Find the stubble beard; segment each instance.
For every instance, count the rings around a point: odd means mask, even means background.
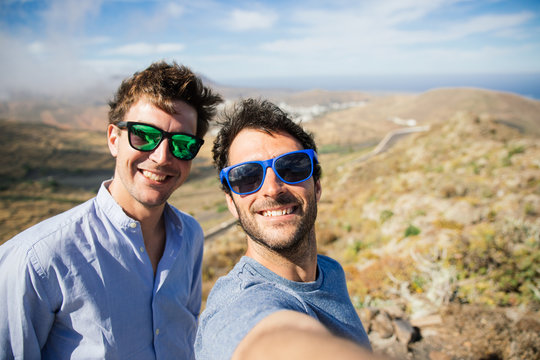
[[[308,202],[304,215],[302,216],[293,233],[286,239],[280,239],[280,236],[272,235],[272,239],[261,229],[252,216],[248,216],[237,207],[237,212],[239,216],[239,221],[240,225],[250,239],[269,250],[282,256],[289,258],[294,258],[303,253],[310,245],[309,243],[311,235],[314,230],[314,226],[317,215],[317,202],[314,196],[310,196]],[[274,204],[280,205],[290,203],[290,195],[276,198]],[[273,232],[279,231],[279,229],[273,228]]]
[[[137,182],[134,180],[136,176],[131,176],[130,178],[122,179],[121,180],[124,186],[127,190],[131,197],[137,202],[146,208],[150,209],[157,208],[164,206],[172,194],[179,188],[181,184],[169,189],[165,192],[159,189],[159,186],[145,186],[148,188],[142,190],[137,186]],[[156,191],[160,195],[151,197],[151,199],[147,199],[144,195],[146,195],[149,190]],[[139,171],[135,165],[135,174]],[[161,168],[157,166],[156,170],[161,170]],[[181,177],[181,173],[179,172],[178,176]]]

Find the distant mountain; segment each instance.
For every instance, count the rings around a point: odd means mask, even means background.
[[[105,131],[108,120],[107,119],[108,106],[104,103],[95,104],[73,103],[67,101],[51,100],[34,99],[32,100],[20,100],[0,103],[0,119],[19,122],[45,124],[54,126],[65,129],[79,129]]]
[[[401,94],[369,97],[364,105],[329,113],[306,124],[308,128],[317,134],[317,139],[321,143],[359,144],[380,139],[389,131],[401,127],[404,122],[411,120],[418,125],[434,124],[446,121],[459,111],[468,111],[478,114],[490,115],[494,120],[513,127],[524,133],[540,135],[540,101],[533,100],[513,94],[480,89],[462,88],[449,88],[432,90],[421,94]]]
[[[108,150],[105,131],[89,131],[77,129],[63,129],[56,126],[42,123],[24,123],[4,120],[0,119],[0,143],[2,143],[2,155],[0,159],[0,188],[34,180],[50,177],[66,178],[72,176],[76,176],[83,179],[91,174],[98,173],[101,177],[103,173],[111,175],[114,167],[114,161]]]
[[[514,94],[480,89],[466,88],[449,88],[445,89],[438,89],[429,91],[415,97],[410,102],[397,105],[394,109],[403,118],[414,118],[423,123],[446,121],[448,117],[459,111],[468,111],[478,114],[489,114],[497,121],[501,121],[516,126],[520,131],[540,134],[540,101],[534,100]]]

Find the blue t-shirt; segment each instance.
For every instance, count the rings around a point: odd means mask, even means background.
[[[348,295],[344,271],[337,261],[325,256],[318,255],[318,276],[315,282],[296,282],[288,280],[274,273],[251,258],[244,256],[228,274],[217,281],[208,298],[206,308],[201,316],[195,344],[195,352],[197,360],[207,360],[230,359],[240,342],[258,322],[270,314],[282,310],[291,310],[304,313],[318,320],[335,335],[350,339],[370,350],[368,337]]]

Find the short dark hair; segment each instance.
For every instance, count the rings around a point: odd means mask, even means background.
[[[303,148],[317,150],[313,136],[292,120],[287,113],[271,102],[266,100],[248,98],[239,101],[230,109],[224,111],[218,123],[221,127],[214,142],[212,151],[213,155],[214,164],[219,173],[221,170],[229,165],[229,153],[230,147],[234,139],[245,128],[263,131],[271,135],[277,132],[283,132],[290,135],[300,142]],[[319,180],[321,173],[321,168],[319,164],[316,164],[313,173],[313,177],[315,181]],[[224,183],[221,188],[229,194],[230,190]]]
[[[160,61],[151,64],[148,68],[124,80],[118,89],[113,99],[109,103],[109,124],[115,124],[124,120],[125,115],[134,104],[142,98],[146,99],[155,106],[170,114],[175,114],[174,102],[181,100],[193,107],[197,113],[197,123],[196,136],[202,138],[206,133],[209,127],[209,122],[216,113],[216,106],[223,101],[221,96],[215,93],[209,88],[203,85],[202,80],[187,67],[176,63],[169,64],[164,61]]]

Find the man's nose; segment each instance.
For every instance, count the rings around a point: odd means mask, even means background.
[[[265,196],[269,196],[273,197],[283,192],[284,190],[284,184],[275,173],[273,169],[269,167],[266,172],[266,175],[264,181],[260,190],[261,194]]]
[[[162,142],[152,151],[151,152],[149,158],[158,164],[166,164],[171,162],[173,157],[173,156],[169,148],[169,139],[166,138],[162,140]]]

